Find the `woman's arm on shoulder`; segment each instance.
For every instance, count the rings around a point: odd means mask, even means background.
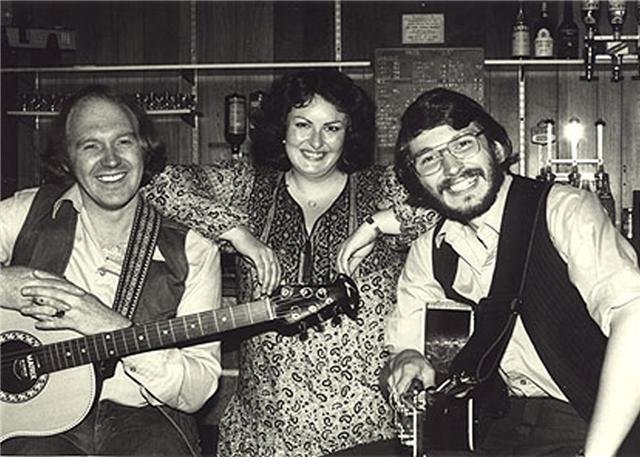
[[[248,225],[247,204],[253,183],[253,173],[251,168],[239,161],[229,161],[210,165],[169,165],[147,185],[142,190],[143,196],[163,215],[183,224],[215,242],[226,232],[236,227]]]
[[[438,221],[439,217],[438,213],[433,209],[409,205],[407,202],[409,196],[408,192],[398,179],[392,165],[385,167],[381,175],[381,187],[380,200],[378,204],[380,209],[391,208],[395,217],[399,223],[399,227],[400,241],[407,244],[414,240],[422,234],[426,232]]]

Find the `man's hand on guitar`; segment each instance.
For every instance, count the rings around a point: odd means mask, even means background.
[[[21,313],[37,319],[36,328],[43,330],[62,329],[70,329],[87,335],[116,330],[130,326],[131,322],[123,316],[107,307],[95,296],[76,286],[64,279],[53,276],[43,276],[37,271],[34,278],[22,287],[21,292],[23,296],[33,300],[31,304],[20,309]]]
[[[408,391],[411,385],[414,380],[419,380],[425,388],[430,387],[435,385],[435,370],[419,351],[411,349],[407,349],[395,355],[391,361],[390,366],[390,374],[388,380],[388,384],[391,395],[397,398]]]

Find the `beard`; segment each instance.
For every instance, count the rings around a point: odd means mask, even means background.
[[[463,178],[467,178],[482,177],[489,184],[489,188],[486,193],[478,203],[460,209],[451,207],[446,204],[442,197],[443,191],[450,187],[452,183],[452,179],[447,179],[438,186],[437,193],[430,190],[422,186],[422,193],[421,200],[429,207],[433,208],[446,218],[454,220],[464,224],[468,224],[473,219],[488,211],[495,201],[499,190],[504,180],[504,174],[499,168],[497,162],[493,159],[491,165],[488,169],[484,170],[480,168],[470,168],[463,171],[456,179]]]

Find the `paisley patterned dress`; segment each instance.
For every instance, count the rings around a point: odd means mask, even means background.
[[[384,349],[384,329],[385,319],[395,301],[395,284],[404,259],[405,247],[396,237],[383,237],[360,267],[355,277],[361,296],[360,309],[356,320],[344,318],[339,325],[325,324],[323,329],[309,328],[302,339],[296,326],[260,329],[241,342],[237,390],[221,421],[218,453],[221,457],[242,456],[320,456],[357,445],[393,437],[392,413],[379,388],[379,375],[388,355]],[[277,253],[286,283],[327,284],[335,276],[334,265],[338,247],[366,216],[402,200],[401,190],[390,169],[376,167],[350,175],[346,186],[331,207],[318,219],[310,233],[306,232],[302,210],[288,193],[282,172],[252,168],[240,162],[202,167],[169,167],[146,196],[161,207],[164,213],[194,227],[193,216],[201,224],[210,217],[197,203],[201,199],[232,202],[247,213],[250,229]],[[241,302],[250,301],[256,288],[255,275],[244,262],[239,269]],[[213,228],[201,227],[214,238]],[[188,193],[177,197],[177,190]]]

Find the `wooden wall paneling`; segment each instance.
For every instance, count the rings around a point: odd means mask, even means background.
[[[554,120],[554,134],[558,134],[558,106],[556,100],[556,96],[558,89],[558,67],[533,68],[529,67],[526,74],[526,135],[527,147],[526,168],[528,176],[535,177],[542,166],[546,165],[547,153],[547,147],[532,143],[532,131],[540,121],[550,119]],[[556,143],[553,147],[555,152]]]
[[[273,54],[276,61],[325,61],[334,59],[334,1],[307,1],[303,2],[277,1],[273,3]]]
[[[621,207],[630,207],[632,204],[632,190],[640,191],[640,81],[632,79],[628,73],[622,83],[622,115],[620,132],[621,144],[621,194],[620,203]]]
[[[18,137],[14,134],[18,128],[18,118],[7,116],[6,109],[2,109],[1,115],[2,135],[0,135],[0,199],[13,194],[18,187],[17,174],[20,150],[18,146]],[[15,95],[18,91],[18,77],[14,76],[3,78],[0,87],[0,100],[5,104],[9,101],[15,100]],[[12,134],[7,134],[7,132],[12,132]]]
[[[198,58],[200,62],[214,62],[218,63],[239,62],[269,62],[273,60],[273,5],[269,2],[197,2],[197,42]]]
[[[609,174],[611,189],[615,203],[616,222],[619,226],[621,212],[622,166],[622,139],[624,135],[623,128],[623,84],[610,81],[609,69],[597,71],[599,77],[597,81],[592,81],[591,84],[597,92],[596,103],[594,111],[594,122],[585,127],[590,131],[589,140],[589,148],[593,155],[597,157],[596,131],[594,123],[600,118],[606,122],[603,141],[603,158],[605,169]]]
[[[520,152],[518,147],[519,143],[518,102],[518,77],[517,68],[513,67],[493,67],[491,68],[485,67],[485,107],[488,111],[506,130],[512,142],[514,155]]]

